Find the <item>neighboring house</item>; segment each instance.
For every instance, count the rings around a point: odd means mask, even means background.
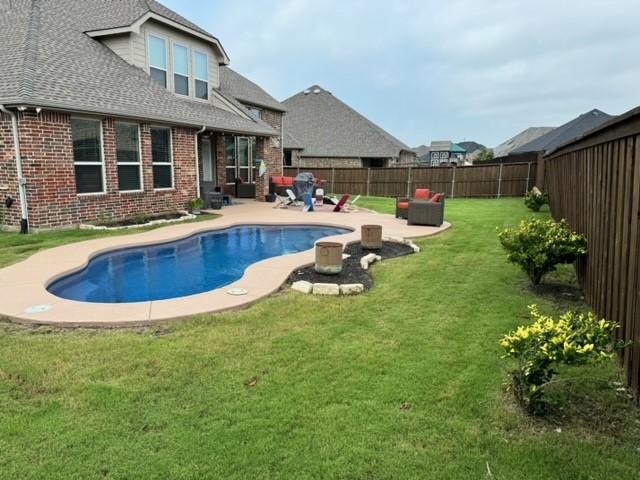
[[[215,184],[223,185],[231,192],[237,177],[255,186],[255,198],[263,199],[268,190],[268,176],[282,173],[282,119],[284,108],[259,87],[229,68],[229,59],[219,39],[153,0],[82,0],[31,1],[19,0],[6,3],[0,19],[3,47],[0,51],[0,158],[0,196],[16,200],[4,213],[7,227],[28,220],[33,228],[51,228],[143,213],[157,213],[172,209],[184,209],[190,199],[203,195]],[[259,178],[256,159],[264,159],[269,173]]]
[[[529,127],[503,143],[493,148],[494,154],[494,158],[497,158],[506,156],[514,150],[552,131],[556,127]]]
[[[307,168],[320,167],[354,167],[358,168],[387,167],[415,163],[415,153],[409,147],[357,112],[327,91],[316,85],[281,102],[287,111],[284,130],[284,159],[285,165]]]
[[[429,152],[427,156],[421,158],[423,164],[434,167],[442,165],[454,165],[463,166],[468,164],[466,160],[466,151],[461,146],[450,141],[432,141],[429,148]]]
[[[563,144],[579,138],[588,132],[600,126],[614,117],[597,109],[593,109],[560,126],[545,134],[513,150],[511,153],[516,155],[534,152],[541,153],[548,153]]]
[[[473,141],[464,141],[462,142],[458,142],[458,145],[464,149],[466,153],[465,158],[466,162],[472,164],[481,152],[487,148],[483,145]]]

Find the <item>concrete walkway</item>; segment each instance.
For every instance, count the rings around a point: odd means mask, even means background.
[[[251,265],[240,280],[212,291],[177,299],[115,304],[79,302],[60,298],[48,292],[45,288],[55,280],[85,267],[92,257],[111,250],[174,241],[202,232],[216,230],[239,225],[322,225],[351,228],[355,232],[330,239],[346,244],[359,240],[361,224],[382,224],[384,236],[414,238],[430,236],[442,232],[451,226],[446,223],[442,227],[410,226],[405,221],[386,215],[361,210],[347,213],[332,213],[330,206],[322,206],[312,213],[303,213],[300,208],[274,209],[272,204],[249,201],[228,207],[218,212],[223,217],[207,222],[178,224],[137,234],[84,241],[42,251],[19,263],[0,270],[0,317],[23,323],[75,326],[134,326],[245,307],[277,291],[296,268],[314,263],[314,249],[295,254],[271,258]],[[233,296],[227,292],[235,287],[248,290],[247,295]]]

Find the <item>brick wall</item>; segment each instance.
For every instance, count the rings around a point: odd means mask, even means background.
[[[76,193],[70,118],[66,113],[43,112],[39,115],[30,112],[20,116],[20,138],[23,161],[23,172],[27,182],[27,197],[31,227],[37,229],[60,227],[92,222],[101,219],[115,219],[142,213],[159,213],[164,211],[185,209],[190,199],[196,197],[195,150],[195,129],[172,128],[172,136],[175,186],[173,190],[154,192],[151,153],[151,142],[149,125],[142,124],[140,129],[144,192],[118,192],[118,185],[114,120],[108,117],[102,121],[106,186],[106,194],[80,195]],[[6,182],[17,196],[17,181],[15,177],[15,163],[12,169],[13,154],[0,147],[0,187]],[[10,124],[7,138],[6,119],[0,119],[0,142],[5,143],[10,139]],[[13,206],[11,212],[11,223],[19,221],[20,206]]]
[[[1,201],[0,209],[2,217],[0,219],[3,223],[0,227],[4,228],[7,227],[18,228],[20,220],[20,208],[16,166],[15,165],[14,147],[11,120],[9,116],[0,113],[0,203]],[[4,202],[7,196],[10,196],[16,201],[11,208],[6,208]]]
[[[267,167],[267,173],[262,177],[256,179],[256,199],[264,202],[266,193],[268,195],[269,179],[270,176],[282,176],[283,172],[282,143],[282,139],[280,135],[279,137],[258,137],[256,143],[256,157],[264,160]],[[262,119],[277,131],[282,133],[282,125],[283,113],[270,110],[263,110],[262,115]]]
[[[338,158],[316,157],[300,157],[294,154],[292,157],[292,167],[309,168],[363,168],[363,162],[361,158]]]

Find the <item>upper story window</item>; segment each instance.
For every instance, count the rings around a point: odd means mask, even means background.
[[[102,126],[100,120],[72,118],[71,123],[76,189],[78,194],[97,193],[104,193],[104,167],[102,149]]]
[[[150,34],[148,38],[150,75],[156,81],[165,88],[167,87],[167,41],[163,38]]]
[[[189,50],[187,47],[177,44],[173,44],[173,61],[174,91],[178,94],[188,96],[189,94]]]
[[[195,94],[196,98],[208,100],[208,55],[202,52],[196,51],[194,55],[195,63],[194,75],[195,79]]]
[[[256,107],[249,107],[249,111],[252,116],[257,119],[262,119],[262,110]]]

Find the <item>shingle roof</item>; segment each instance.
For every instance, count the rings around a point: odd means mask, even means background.
[[[561,145],[579,137],[585,133],[599,126],[613,118],[614,117],[597,109],[594,109],[581,115],[559,127],[518,148],[513,150],[512,153],[539,152],[549,152]]]
[[[400,151],[412,151],[409,147],[335,97],[329,92],[316,85],[287,99],[282,102],[287,110],[285,118],[285,130],[295,137],[304,147],[302,156],[381,158],[397,157]],[[285,135],[284,148],[293,148],[288,143]]]
[[[555,129],[555,127],[529,127],[501,144],[493,148],[495,158],[508,155],[510,153],[514,150],[546,134]]]
[[[282,112],[285,111],[284,106],[259,86],[245,77],[228,67],[220,67],[220,89],[221,93],[231,96],[241,102]]]
[[[264,122],[247,119],[209,104],[179,98],[155,82],[142,70],[129,64],[99,42],[83,33],[91,28],[117,23],[139,11],[141,4],[158,4],[149,0],[118,0],[116,9],[113,1],[85,0],[78,2],[71,0],[44,1],[40,0],[12,0],[10,8],[3,9],[4,14],[0,19],[0,29],[4,47],[0,52],[0,102],[7,104],[23,104],[50,108],[158,121],[182,125],[205,126],[211,129],[250,134],[275,135],[275,131]]]

